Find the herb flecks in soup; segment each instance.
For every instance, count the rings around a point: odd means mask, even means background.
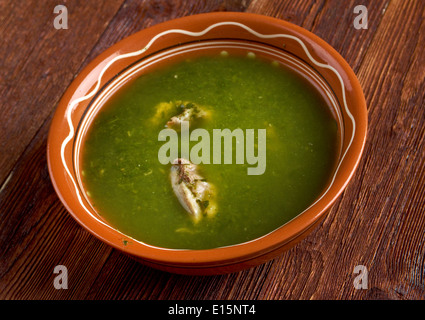
[[[157,125],[166,122],[166,126],[171,129],[178,131],[180,130],[181,124],[184,120],[192,124],[199,124],[199,120],[204,119],[209,119],[211,116],[211,111],[206,107],[197,105],[191,102],[173,101],[169,102],[162,102],[155,106],[156,111],[154,116],[151,118],[151,122]]]
[[[187,121],[191,124],[199,119],[206,119],[210,118],[210,112],[204,107],[197,106],[196,104],[189,102],[179,104],[182,112],[177,115],[172,117],[167,123],[167,127],[175,130],[179,130],[181,125],[183,121]]]
[[[178,63],[140,76],[114,94],[95,117],[85,140],[82,164],[84,186],[95,209],[108,223],[130,237],[159,247],[186,249],[205,249],[241,243],[263,236],[281,226],[298,215],[317,199],[330,179],[338,149],[337,124],[321,94],[303,78],[278,63],[264,60],[257,54],[254,58],[229,55],[206,56]],[[178,162],[163,164],[158,160],[158,152],[165,142],[157,140],[159,133],[175,115],[178,123],[189,119],[191,130],[202,129],[212,138],[215,130],[228,130],[235,133],[242,131],[245,138],[244,161],[238,161],[236,137],[232,137],[232,161],[226,164],[224,157],[219,164],[213,162],[196,164],[196,176],[208,185],[198,185],[209,191],[197,198],[187,184],[187,190],[181,190],[170,180],[180,177],[186,179],[189,175]],[[247,169],[254,169],[248,161],[248,149],[258,155],[259,130],[266,129],[267,168],[263,174],[247,175]],[[188,102],[207,111],[208,116],[199,118],[187,111]],[[249,129],[254,131],[252,150],[246,146]],[[188,139],[189,150],[193,152],[200,140]],[[206,140],[214,153],[213,139]],[[206,148],[198,148],[200,159],[203,155]],[[181,157],[182,148],[178,145],[179,154],[170,161]],[[201,212],[200,218],[193,217],[195,212]],[[178,193],[192,192],[179,198]],[[184,158],[183,162],[188,161],[194,165],[192,159]],[[224,142],[219,148],[224,150]]]

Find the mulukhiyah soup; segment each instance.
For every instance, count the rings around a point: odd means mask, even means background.
[[[313,86],[283,65],[251,56],[206,56],[178,63],[141,76],[122,88],[111,98],[94,119],[85,141],[82,165],[83,181],[90,200],[97,212],[115,228],[133,238],[155,246],[184,249],[205,249],[241,243],[263,236],[281,226],[305,210],[321,193],[332,172],[337,152],[337,124],[325,100]],[[246,148],[244,152],[254,152],[257,156],[260,147],[259,130],[265,129],[265,171],[261,174],[247,175],[247,169],[253,166],[246,161],[236,161],[236,139],[232,139],[232,163],[200,163],[195,165],[197,181],[202,181],[206,187],[213,186],[213,201],[197,201],[203,211],[196,220],[181,197],[186,189],[176,190],[187,182],[186,167],[179,152],[180,162],[162,164],[159,160],[159,150],[170,140],[158,139],[159,133],[174,119],[181,117],[187,106],[195,106],[207,111],[201,116],[186,117],[190,125],[190,130],[201,129],[210,134],[210,153],[213,154],[213,134],[216,129],[241,130],[246,141],[248,130],[254,130],[254,150]],[[199,141],[189,141],[189,148],[195,148]],[[176,130],[181,152],[181,131]]]

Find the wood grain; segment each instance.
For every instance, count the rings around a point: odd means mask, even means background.
[[[100,35],[119,7],[119,1],[110,2],[106,5],[102,0],[88,3],[75,1],[67,3],[70,30],[56,30],[53,26],[54,15],[53,10],[57,4],[56,1],[49,0],[40,5],[38,1],[31,1],[2,3],[3,8],[0,12],[0,31],[2,44],[0,48],[0,68],[1,72],[0,83],[0,117],[1,121],[0,134],[0,183],[4,182],[14,164],[50,113],[54,110],[55,106],[64,90],[76,74],[83,60],[96,43]],[[78,16],[78,23],[72,18]]]
[[[59,3],[27,1],[22,2],[0,0],[0,299],[116,299],[123,300],[264,299],[425,299],[425,190],[424,186],[425,176],[425,54],[425,1],[385,0],[381,1],[333,0],[279,1],[275,0],[229,1],[139,1],[133,0],[89,2],[63,1],[70,13],[68,30],[53,29],[53,8]],[[187,15],[218,10],[254,12],[284,19],[310,30],[332,45],[346,59],[358,76],[364,90],[369,112],[369,129],[365,152],[355,176],[320,227],[298,245],[268,263],[242,272],[210,277],[194,277],[168,274],[141,265],[129,257],[107,246],[89,234],[72,219],[55,194],[49,178],[46,160],[46,140],[50,122],[58,100],[79,71],[97,55],[116,42],[137,31],[160,22]],[[359,4],[366,5],[369,15],[368,30],[358,30],[353,27],[353,7]],[[68,290],[57,290],[53,287],[54,267],[61,264],[67,266],[69,274]],[[365,265],[369,273],[368,290],[356,290],[353,285],[355,265]]]

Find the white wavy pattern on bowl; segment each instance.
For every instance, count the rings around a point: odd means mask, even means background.
[[[68,144],[73,138],[75,134],[75,129],[73,125],[71,115],[79,103],[92,97],[99,91],[102,78],[107,69],[118,60],[141,55],[149,49],[156,40],[163,36],[175,33],[182,34],[193,37],[198,37],[204,35],[214,28],[231,25],[242,28],[261,39],[279,38],[295,40],[302,48],[310,60],[310,62],[319,67],[328,69],[335,73],[339,80],[341,85],[344,108],[352,123],[353,129],[352,135],[348,144],[337,166],[328,188],[322,194],[318,199],[302,212],[299,215],[306,211],[313,206],[323,198],[333,185],[335,178],[346,155],[352,144],[356,130],[356,123],[354,118],[347,105],[345,90],[345,86],[342,78],[338,71],[333,67],[327,64],[322,63],[313,58],[303,41],[297,37],[286,34],[262,34],[241,23],[232,21],[226,21],[213,24],[199,32],[195,32],[179,29],[173,29],[167,30],[158,34],[150,40],[146,46],[140,50],[124,54],[119,55],[110,60],[103,68],[98,77],[95,88],[86,95],[72,101],[68,106],[66,112],[66,117],[69,128],[69,134],[63,141],[61,145],[61,157],[62,163],[68,176],[72,182],[81,207],[93,218],[111,230],[118,231],[100,219],[87,208],[82,198],[78,185],[81,181],[77,182],[72,175],[65,159],[65,149]],[[144,242],[134,239],[127,235],[122,236],[147,246],[158,248]],[[266,236],[266,235],[244,243],[250,242]],[[175,249],[160,248],[167,250],[177,250]],[[329,97],[332,101],[332,97],[327,93]],[[336,115],[340,118],[342,116]]]

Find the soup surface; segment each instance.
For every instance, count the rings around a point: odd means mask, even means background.
[[[113,96],[96,116],[87,134],[82,159],[83,182],[88,196],[94,208],[110,224],[128,236],[151,245],[168,248],[189,249],[205,249],[242,243],[267,234],[295,217],[308,207],[320,194],[332,173],[337,151],[337,124],[324,99],[312,85],[281,64],[256,57],[252,54],[241,56],[224,54],[216,56],[206,56],[178,63],[141,76],[122,88]],[[207,130],[212,139],[214,129],[241,129],[245,134],[247,129],[266,129],[266,166],[263,174],[247,175],[247,169],[256,165],[236,162],[234,156],[232,164],[199,163],[198,168],[207,181],[215,186],[216,214],[195,222],[179,201],[170,182],[171,164],[160,164],[158,153],[165,142],[158,139],[159,132],[164,129],[169,117],[177,115],[176,109],[167,109],[164,113],[158,112],[159,106],[169,103],[178,105],[180,100],[207,107],[211,116],[197,123],[197,127]],[[255,140],[255,153],[259,150],[259,140]],[[198,142],[192,141],[189,146],[194,146]]]

